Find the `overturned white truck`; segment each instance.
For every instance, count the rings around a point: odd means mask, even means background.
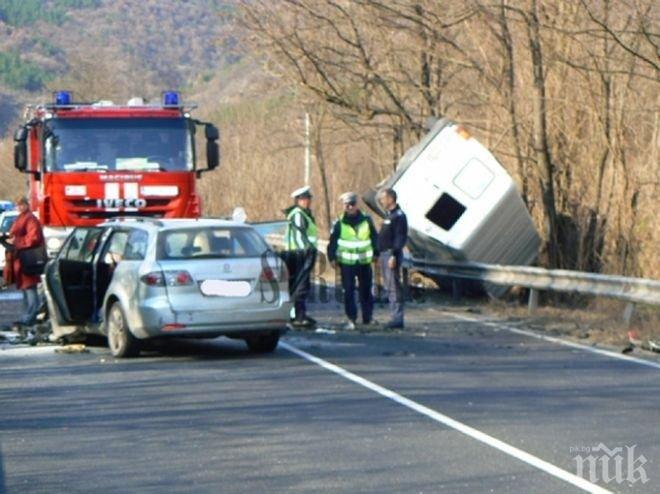
[[[540,240],[528,211],[511,177],[490,152],[459,125],[446,119],[439,119],[417,145],[409,149],[401,159],[394,173],[365,195],[364,200],[376,213],[383,215],[376,199],[377,193],[384,188],[392,188],[397,192],[398,201],[408,218],[409,228],[408,246],[414,258],[429,261],[457,260],[506,265],[528,265],[534,262],[538,253]],[[485,286],[490,294],[498,296],[506,292],[506,287]]]

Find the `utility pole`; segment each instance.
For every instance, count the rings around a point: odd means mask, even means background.
[[[309,113],[305,112],[305,130],[304,145],[305,149],[304,166],[304,179],[305,185],[309,185],[310,177],[310,163],[311,159],[310,154],[310,122]]]

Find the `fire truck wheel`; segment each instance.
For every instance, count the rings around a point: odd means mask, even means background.
[[[119,302],[115,302],[111,307],[109,311],[107,325],[108,343],[111,353],[115,357],[120,358],[133,357],[139,355],[139,342],[129,331],[125,316]]]

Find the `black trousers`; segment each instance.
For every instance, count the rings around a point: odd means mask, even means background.
[[[284,251],[281,255],[287,266],[289,273],[289,292],[294,305],[297,320],[303,320],[307,313],[307,300],[311,291],[311,276],[316,261],[317,249],[305,249],[303,250]]]
[[[357,308],[355,300],[356,279],[358,287],[360,304],[362,311],[362,318],[364,323],[369,323],[372,319],[374,302],[373,301],[372,289],[373,273],[371,264],[361,265],[346,265],[340,264],[341,277],[344,299],[345,312],[348,318],[354,322],[357,318]]]

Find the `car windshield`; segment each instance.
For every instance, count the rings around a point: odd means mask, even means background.
[[[115,171],[178,171],[191,170],[193,166],[193,156],[191,134],[187,120],[183,118],[87,118],[83,119],[53,119],[47,124],[45,145],[46,168],[50,171],[67,171],[71,172],[90,171],[96,172]]]
[[[199,227],[164,231],[159,234],[158,243],[158,252],[157,256],[159,260],[207,259],[212,258],[243,258],[260,257],[269,249],[266,243],[253,229],[245,227]]]

